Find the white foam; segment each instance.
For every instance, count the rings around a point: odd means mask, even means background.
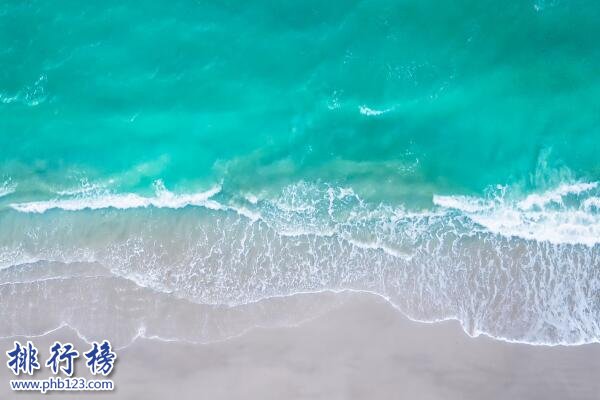
[[[69,211],[94,210],[111,208],[120,209],[145,208],[151,207],[160,208],[171,208],[176,209],[188,206],[202,206],[213,209],[222,209],[221,205],[215,201],[209,199],[221,191],[220,186],[216,186],[207,191],[203,192],[187,194],[175,194],[167,190],[161,181],[156,181],[155,186],[156,191],[154,197],[146,197],[136,194],[107,194],[94,196],[31,202],[19,203],[10,204],[10,207],[20,212],[29,213],[43,213],[49,210],[58,209]]]
[[[481,212],[493,208],[493,202],[484,199],[466,196],[451,196],[433,195],[433,202],[434,204],[441,207],[455,209],[469,213]]]
[[[592,243],[600,236],[597,185],[575,183],[531,195],[555,200],[527,207],[518,205],[527,198],[510,198],[501,191],[499,197],[435,196],[436,209],[411,212],[388,205],[367,205],[350,189],[302,183],[285,190],[283,196],[275,200],[261,197],[255,204],[242,200],[239,206],[226,203],[226,192],[218,196],[220,204],[207,193],[201,205],[237,212],[243,219],[214,213],[206,219],[180,221],[164,236],[160,230],[144,230],[153,218],[132,220],[117,243],[108,247],[79,234],[79,217],[74,221],[56,216],[68,225],[48,230],[47,238],[30,237],[27,232],[12,234],[13,247],[22,246],[23,250],[0,252],[0,262],[34,255],[43,259],[81,258],[80,252],[83,246],[99,264],[112,268],[111,273],[154,291],[199,304],[235,306],[259,301],[266,298],[309,292],[353,290],[371,292],[382,296],[415,320],[425,321],[458,320],[469,335],[476,336],[482,333],[505,340],[541,344],[577,344],[599,340],[597,316],[584,309],[593,300],[594,286],[588,291],[579,291],[582,282],[595,284],[594,271],[599,247],[540,246],[537,241],[548,240],[557,243]],[[170,193],[159,180],[155,185],[156,195],[141,203],[179,205],[186,196]],[[522,246],[505,245],[505,240],[488,232],[531,239]],[[510,295],[516,292],[538,299],[534,307],[524,299]],[[471,234],[485,229],[485,239],[475,242]],[[552,276],[540,288],[535,276]],[[17,228],[20,220],[30,218],[15,213]],[[570,302],[574,297],[578,308],[573,309]],[[556,327],[556,331],[548,330],[544,324]],[[93,223],[95,215],[85,215]]]
[[[584,244],[590,246],[600,243],[600,218],[591,216],[586,213],[577,211],[565,212],[527,213],[523,214],[508,210],[502,210],[491,215],[474,216],[473,220],[495,233],[499,233],[505,236],[515,236],[530,240],[547,241],[556,244]]]
[[[590,197],[583,202],[583,207],[586,211],[591,212],[595,210],[596,211],[600,212],[600,197]]]
[[[69,189],[60,190],[55,193],[61,196],[75,196],[82,195],[99,194],[103,192],[101,191],[106,191],[106,185],[98,183],[91,183],[86,179],[82,179],[79,186]]]
[[[11,180],[7,180],[0,184],[0,197],[2,197],[6,196],[15,192],[17,184],[13,184]]]
[[[252,194],[247,194],[245,197],[246,200],[250,203],[254,205],[256,205],[258,202],[258,198],[256,195]]]
[[[359,105],[359,110],[360,114],[367,116],[378,116],[388,112],[392,110],[390,109],[379,110],[370,108],[365,105],[361,105],[360,107]]]
[[[489,199],[467,196],[433,196],[433,203],[441,207],[461,211],[471,219],[491,232],[509,237],[519,237],[529,240],[546,241],[556,244],[581,244],[592,246],[600,242],[600,214],[594,211],[600,210],[600,197],[590,196],[598,186],[597,182],[580,182],[574,183],[562,184],[553,189],[539,193],[530,194],[525,199],[518,201],[510,201],[504,198]],[[572,205],[566,205],[565,200],[571,195],[576,198]]]
[[[376,250],[381,251],[396,258],[400,258],[406,261],[410,260],[413,255],[402,252],[387,245],[383,244],[378,240],[371,242],[360,241],[355,239],[349,238],[345,238],[346,241],[355,246],[362,249],[371,250]]]
[[[252,222],[254,222],[261,219],[262,218],[261,214],[257,211],[254,211],[242,206],[237,207],[231,206],[225,208],[234,211],[250,220]]]
[[[518,206],[523,209],[531,209],[535,207],[541,208],[551,203],[562,204],[564,196],[573,195],[578,195],[591,190],[597,188],[598,184],[597,182],[588,183],[582,182],[584,183],[562,184],[555,189],[544,192],[540,194],[532,194],[528,196],[523,200],[518,203]]]

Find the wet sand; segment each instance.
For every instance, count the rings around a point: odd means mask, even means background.
[[[313,319],[294,327],[256,328],[238,337],[210,344],[191,344],[142,339],[117,352],[119,359],[112,376],[117,387],[114,393],[52,393],[51,398],[181,399],[495,399],[600,399],[600,345],[546,347],[505,343],[485,337],[469,338],[455,321],[431,324],[411,322],[382,299],[372,295],[346,293],[340,305]],[[70,340],[81,349],[88,347],[67,328],[33,340],[40,350],[47,352],[47,345],[55,339]],[[3,365],[0,369],[0,398],[42,398],[38,393],[12,393],[9,388],[10,371]],[[0,344],[3,353],[11,347],[13,339],[2,339]],[[81,359],[77,366],[78,376],[87,376]],[[46,372],[35,376],[44,377]]]

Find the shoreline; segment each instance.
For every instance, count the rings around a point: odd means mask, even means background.
[[[329,399],[368,398],[385,399],[399,397],[427,399],[503,399],[510,397],[536,399],[595,399],[600,390],[600,382],[596,376],[600,368],[600,344],[573,346],[536,346],[503,342],[484,336],[469,338],[455,320],[431,324],[414,322],[402,315],[382,298],[362,293],[344,293],[336,295],[343,301],[311,319],[289,327],[256,327],[234,338],[207,344],[197,344],[141,339],[118,351],[119,360],[111,377],[116,383],[116,391],[106,397],[128,399],[141,397],[161,399],[173,395],[174,389],[180,399],[205,398],[217,399],[238,398],[274,399],[281,398],[299,399],[304,398]],[[80,348],[87,346],[74,332],[65,328],[32,340],[44,354],[52,340],[68,340]],[[10,371],[2,367],[0,391],[0,398],[11,396],[8,383]],[[50,394],[54,398],[74,398],[88,395],[80,392],[64,393],[55,392]],[[18,398],[36,398],[42,395],[35,393],[19,393]],[[14,339],[0,339],[0,345],[8,350]],[[79,365],[75,375],[85,377],[86,367]],[[44,378],[43,370],[35,378]]]

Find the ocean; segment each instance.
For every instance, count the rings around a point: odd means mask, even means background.
[[[86,337],[110,336],[122,344],[141,336],[205,342],[248,328],[219,321],[219,329],[206,333],[206,318],[270,299],[305,293],[356,291],[379,294],[410,319],[429,322],[457,319],[467,333],[536,345],[600,343],[600,4],[589,0],[457,1],[407,0],[272,2],[274,1],[167,1],[151,2],[4,1],[0,9],[0,319],[0,336],[36,335],[67,325]],[[176,328],[182,320],[198,324],[196,330]],[[157,317],[167,305],[174,312],[163,318]]]

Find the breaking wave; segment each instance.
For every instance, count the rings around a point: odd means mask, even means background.
[[[598,183],[573,183],[521,197],[508,195],[503,187],[497,195],[479,198],[464,196],[435,196],[433,209],[414,211],[383,204],[371,205],[350,189],[305,183],[288,186],[277,196],[266,198],[250,194],[229,197],[218,188],[196,194],[174,194],[157,181],[155,197],[116,194],[14,204],[0,214],[4,229],[0,231],[0,266],[5,271],[19,271],[20,266],[35,263],[84,263],[104,266],[112,276],[135,284],[123,287],[122,292],[146,289],[145,296],[159,296],[205,307],[242,307],[265,299],[317,292],[361,291],[379,294],[412,319],[423,321],[458,320],[469,335],[485,334],[504,340],[538,344],[580,344],[600,341],[600,246],[598,242]],[[0,282],[0,301],[10,294],[22,302],[33,284],[43,293],[50,290],[65,293],[61,280],[20,282],[17,275]],[[122,307],[120,312],[131,313],[138,318],[150,310]],[[40,331],[47,330],[67,320],[63,313]],[[88,324],[82,319],[69,325],[84,333]],[[86,293],[72,288],[73,302],[82,301]],[[186,339],[186,334],[173,331],[167,337]],[[92,272],[88,282],[105,282]],[[145,330],[160,323],[145,321]]]
[[[145,208],[149,207],[178,209],[188,206],[218,207],[217,204],[210,202],[209,198],[221,191],[220,187],[215,187],[205,192],[182,195],[176,195],[166,189],[161,181],[155,182],[155,197],[146,197],[131,193],[127,194],[116,194],[108,193],[99,195],[92,193],[93,195],[45,201],[40,201],[20,203],[14,203],[9,206],[20,212],[31,213],[43,213],[49,210],[58,209],[69,211],[96,210],[109,208],[122,209]],[[70,194],[63,191],[62,194]]]
[[[533,193],[520,200],[511,201],[502,196],[488,199],[464,196],[434,196],[433,201],[438,206],[459,211],[491,232],[508,237],[518,237],[529,240],[546,241],[556,244],[584,244],[590,246],[600,243],[600,192],[597,182],[562,184],[555,188],[541,193]]]

